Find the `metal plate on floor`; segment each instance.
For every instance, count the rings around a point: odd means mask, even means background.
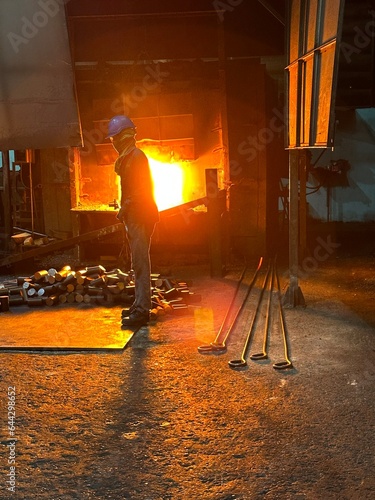
[[[110,309],[101,307],[71,307],[59,306],[55,308],[30,309],[26,307],[18,307],[13,310],[0,314],[0,351],[45,351],[49,350],[56,351],[60,350],[67,351],[83,351],[87,350],[104,351],[123,350],[129,342],[138,329],[126,330],[121,330],[121,310],[117,308]]]

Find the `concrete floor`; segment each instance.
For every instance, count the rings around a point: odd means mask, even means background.
[[[219,330],[241,271],[240,266],[234,266],[223,279],[211,279],[207,264],[174,267],[175,278],[193,280],[192,291],[202,294],[202,302],[180,316],[170,316],[136,333],[124,350],[105,352],[0,352],[1,430],[1,498],[178,500],[281,499],[372,499],[375,494],[374,445],[375,313],[375,258],[337,258],[333,256],[306,272],[300,284],[308,307],[285,310],[293,369],[275,370],[272,364],[283,359],[283,346],[276,315],[269,341],[269,359],[249,362],[243,370],[229,369],[228,361],[239,358],[254,311],[255,297],[250,299],[236,330],[229,338],[227,352],[220,355],[198,354],[198,346],[211,342]],[[119,331],[120,308],[58,306],[39,313],[26,311],[3,313],[0,317],[1,337],[11,339],[13,329],[37,332],[52,339],[81,335],[105,337]],[[262,313],[249,353],[262,349],[264,317]],[[13,435],[11,431],[13,404],[16,413]],[[282,287],[288,284],[281,269]],[[12,484],[14,478],[15,492],[7,490]]]

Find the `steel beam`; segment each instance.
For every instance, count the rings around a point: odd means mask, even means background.
[[[283,299],[283,304],[288,307],[305,306],[305,301],[298,282],[298,268],[299,262],[298,260],[299,236],[299,164],[300,152],[297,148],[289,151],[289,286]]]

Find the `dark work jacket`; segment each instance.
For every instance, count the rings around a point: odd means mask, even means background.
[[[158,209],[154,199],[152,179],[149,164],[147,157],[142,150],[135,148],[132,152],[123,157],[118,171],[121,181],[121,208],[117,217],[126,224],[127,222],[143,224],[151,226],[155,224],[159,219]]]

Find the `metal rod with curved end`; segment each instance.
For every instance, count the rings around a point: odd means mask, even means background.
[[[264,335],[262,351],[258,353],[254,353],[250,355],[250,359],[255,360],[268,359],[268,340],[270,335],[270,331],[272,323],[271,321],[272,317],[272,297],[274,285],[275,273],[275,260],[272,265],[272,271],[268,299],[266,320],[264,330]]]
[[[242,311],[245,305],[253,287],[255,283],[263,262],[263,257],[261,257],[259,261],[258,266],[249,285],[245,296],[242,303],[237,310],[234,318],[225,336],[221,342],[215,339],[215,341],[210,344],[213,353],[220,354],[226,352],[226,343],[231,333],[235,327]]]
[[[247,292],[240,307],[237,310],[233,320],[228,329],[226,334],[222,340],[219,338],[222,336],[222,332],[226,324],[233,305],[243,277],[241,275],[241,279],[237,286],[237,289],[220,329],[214,341],[209,344],[198,347],[198,352],[204,354],[211,353],[220,354],[226,352],[226,342],[230,334],[234,328],[236,324],[240,314],[244,306],[253,286],[257,278],[258,273],[262,265],[263,261],[263,257],[261,257],[259,261],[258,266],[248,287]],[[244,276],[246,268],[243,273]]]
[[[265,289],[266,289],[269,278],[271,267],[269,263],[267,270],[263,283],[259,296],[257,305],[255,310],[253,316],[251,323],[245,342],[244,346],[242,351],[241,358],[229,361],[228,363],[230,368],[241,368],[246,366],[247,364],[246,358],[248,349],[251,341],[252,335],[256,325],[261,307],[261,302],[262,302]]]
[[[292,362],[290,359],[288,350],[287,329],[286,323],[282,301],[282,297],[279,276],[276,268],[276,276],[278,292],[279,310],[280,318],[280,322],[283,339],[285,360],[280,362],[274,363],[272,368],[280,370],[293,367]]]
[[[247,265],[243,270],[239,280],[230,304],[227,311],[219,330],[214,341],[210,344],[204,345],[198,347],[198,351],[202,354],[208,353],[212,353],[213,349],[212,344],[218,344],[224,328],[227,324],[228,319],[239,291],[240,287],[245,275],[247,269]]]

